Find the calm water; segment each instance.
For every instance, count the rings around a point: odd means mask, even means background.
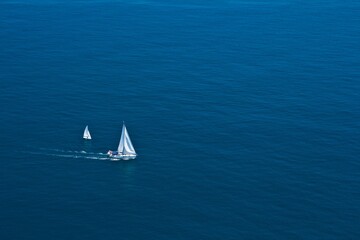
[[[150,0],[146,1],[67,1],[63,0],[13,1],[0,2],[0,159],[0,239],[237,239],[359,239],[360,190],[360,13],[360,4],[356,1],[297,1],[293,0],[243,1]],[[102,153],[117,147],[124,119],[139,157],[132,161],[110,162]],[[81,138],[85,125],[89,126],[94,139],[85,143]]]

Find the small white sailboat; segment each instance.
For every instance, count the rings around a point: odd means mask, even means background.
[[[91,140],[92,139],[88,128],[88,124],[85,129],[83,134],[83,138],[87,140]]]
[[[117,151],[113,151],[109,150],[107,154],[114,160],[121,160],[119,159],[126,160],[135,159],[137,155],[134,148],[127,130],[125,124],[123,123],[122,131],[120,140],[119,145]]]

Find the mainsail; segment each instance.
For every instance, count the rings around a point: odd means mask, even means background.
[[[126,155],[136,155],[136,153],[131,141],[130,137],[127,131],[125,124],[123,124],[122,132],[118,148],[118,152],[121,154]]]
[[[89,133],[88,127],[87,125],[84,131],[83,138],[86,139],[90,140],[91,138],[90,131]]]

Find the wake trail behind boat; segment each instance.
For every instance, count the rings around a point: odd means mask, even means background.
[[[70,153],[85,154],[102,155],[106,155],[105,153],[87,152],[83,150],[82,151],[70,150],[56,149],[46,148],[39,148],[39,150],[51,152],[51,151],[55,152]]]
[[[89,159],[102,160],[110,160],[107,156],[106,158],[104,153],[98,153],[82,151],[63,150],[61,149],[52,149],[40,148],[41,151],[27,151],[26,153],[38,155],[52,156],[56,157],[71,158]]]

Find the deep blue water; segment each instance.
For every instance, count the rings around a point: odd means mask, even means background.
[[[360,5],[358,1],[298,1],[294,0],[240,1],[151,0],[147,1],[47,1],[8,1],[0,3],[0,212],[0,239],[215,239],[359,239],[360,193]],[[117,147],[124,119],[139,157],[132,161],[111,162],[100,154]],[[94,137],[91,142],[84,142],[81,137],[86,124]]]

